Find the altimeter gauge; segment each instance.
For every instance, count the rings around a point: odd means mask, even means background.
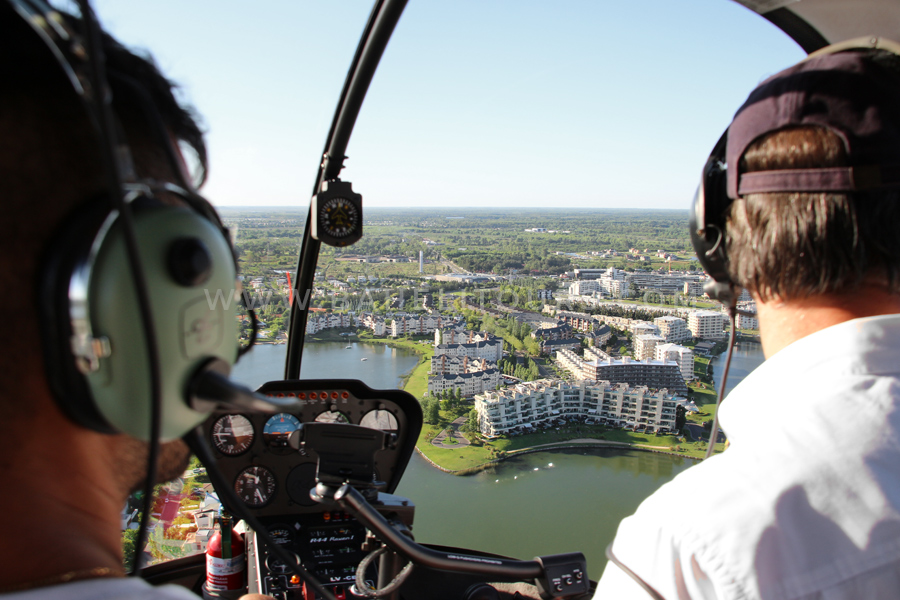
[[[252,423],[245,417],[241,415],[224,415],[216,420],[212,427],[211,436],[214,447],[223,454],[229,456],[237,456],[248,450],[252,444],[254,437],[254,431]]]
[[[235,479],[234,488],[237,495],[249,506],[255,508],[263,507],[274,498],[276,489],[276,482],[274,474],[267,468],[260,466],[252,466],[241,471]]]
[[[352,191],[352,183],[337,179],[323,182],[319,193],[313,196],[311,203],[312,222],[311,233],[313,238],[331,246],[342,247],[351,245],[362,237],[362,197]]]

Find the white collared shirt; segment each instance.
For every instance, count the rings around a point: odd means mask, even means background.
[[[720,410],[720,421],[730,440],[729,450],[685,471],[643,502],[634,515],[622,520],[612,547],[617,558],[667,599],[839,599],[900,598],[900,314],[852,320],[817,332],[788,345],[761,365],[726,397]],[[649,597],[620,569],[609,562],[599,584],[595,600]]]

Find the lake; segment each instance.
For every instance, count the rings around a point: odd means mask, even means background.
[[[690,459],[638,451],[600,449],[539,452],[505,461],[488,471],[459,478],[437,470],[415,453],[396,493],[411,499],[417,505],[414,531],[417,541],[480,550],[526,559],[554,553],[582,551],[588,559],[590,577],[599,578],[606,562],[604,551],[613,538],[620,519],[632,514],[642,500],[695,462]],[[301,376],[313,378],[357,377],[373,388],[389,388],[398,386],[402,376],[416,365],[419,357],[407,350],[359,342],[337,343],[306,343]],[[252,387],[282,377],[286,346],[265,345],[257,347],[234,368],[235,378]],[[760,361],[761,353],[742,344],[733,361],[730,389]],[[722,367],[716,362],[715,375],[720,378]]]

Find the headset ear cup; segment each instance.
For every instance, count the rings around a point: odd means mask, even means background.
[[[125,246],[124,234],[114,214],[93,215],[88,237],[80,223],[66,229],[53,246],[47,265],[43,295],[51,317],[47,320],[45,352],[53,390],[64,412],[79,424],[101,432],[121,432],[146,441],[149,437],[151,397],[150,374],[146,340]],[[188,407],[186,395],[191,379],[200,366],[215,358],[232,366],[238,355],[234,264],[231,244],[208,219],[187,208],[157,205],[150,206],[133,206],[136,241],[147,287],[153,324],[159,350],[161,401],[161,439],[177,439],[208,416]],[[109,346],[109,356],[99,355],[94,369],[79,369],[79,358],[72,350],[73,316],[78,310],[77,297],[69,292],[85,287],[86,315],[92,337]],[[72,253],[73,246],[79,249],[77,256]]]
[[[213,224],[192,210],[180,207],[158,206],[143,208],[135,212],[135,229],[159,352],[161,399],[161,436],[163,441],[178,438],[201,422],[208,415],[188,407],[187,394],[192,378],[201,366],[212,359],[220,359],[230,366],[236,361],[238,348],[235,290],[236,275],[230,244]],[[100,360],[100,368],[86,376],[97,408],[116,429],[139,439],[149,438],[151,394],[146,342],[134,286],[129,276],[123,232],[118,228],[112,228],[94,265],[90,285],[90,308],[94,334],[110,339],[111,355]],[[190,281],[173,271],[173,250],[183,251],[184,247],[200,248],[209,255],[202,260],[188,261],[206,272]]]
[[[62,228],[55,233],[42,258],[37,287],[40,311],[40,320],[44,365],[49,386],[58,406],[67,417],[81,426],[104,433],[115,433],[115,430],[96,407],[86,380],[77,365],[72,348],[73,331],[69,298],[73,272],[80,265],[87,261],[95,237],[110,213],[101,198],[86,204],[69,217]]]
[[[726,245],[726,234],[727,212],[732,201],[727,197],[725,154],[727,142],[727,130],[720,138],[706,162],[701,181],[690,209],[689,224],[692,245],[701,265],[712,280],[712,285],[707,285],[705,292],[713,298],[729,304],[734,300],[738,287],[729,275]]]

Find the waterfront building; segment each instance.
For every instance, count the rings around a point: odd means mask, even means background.
[[[656,389],[666,388],[677,394],[687,394],[687,387],[680,367],[675,361],[637,360],[628,357],[614,358],[598,348],[585,348],[583,357],[570,350],[559,350],[556,354],[556,363],[578,380],[609,381],[637,386],[645,386]]]
[[[693,337],[704,339],[718,340],[724,336],[724,331],[726,316],[724,313],[705,310],[699,310],[690,312],[688,319],[688,327],[691,332]]]
[[[482,371],[497,367],[497,363],[481,359],[475,358],[471,359],[466,356],[453,356],[444,354],[440,355],[432,356],[430,373],[434,375],[445,374],[449,374],[454,375],[458,373],[462,373]]]
[[[358,321],[359,326],[371,330],[375,336],[384,336],[386,329],[384,318],[374,314],[366,312],[361,314]]]
[[[687,401],[666,389],[652,390],[645,386],[635,386],[607,381],[589,381],[567,382],[556,380],[538,380],[476,395],[475,404],[480,432],[489,437],[526,431],[561,424],[573,419],[590,423],[618,426],[631,426],[643,430],[670,431],[675,429],[676,406]]]
[[[634,357],[638,360],[652,360],[655,356],[655,348],[660,344],[665,343],[665,339],[658,335],[648,334],[634,336]]]
[[[753,317],[745,315],[739,313],[737,316],[736,323],[738,329],[743,330],[759,330],[759,324],[758,320],[754,315]]]
[[[656,325],[659,331],[659,335],[664,338],[665,342],[672,343],[676,343],[689,340],[691,339],[691,333],[685,320],[674,316],[669,315],[654,319],[654,325]]]
[[[493,337],[490,339],[479,342],[467,343],[440,344],[435,347],[435,356],[445,355],[485,359],[490,361],[499,362],[503,355],[503,338]]]
[[[436,397],[446,390],[454,390],[459,389],[461,395],[467,397],[487,391],[496,389],[499,385],[501,373],[498,368],[491,368],[484,370],[470,373],[440,374],[428,379],[428,392]]]
[[[351,313],[329,313],[311,313],[307,319],[306,330],[306,334],[315,334],[326,329],[335,328],[355,327],[359,324],[355,315]]]
[[[409,316],[395,317],[391,325],[391,337],[398,337],[408,335],[427,335],[442,327],[446,324],[446,319],[439,314],[432,315],[428,314],[417,317],[407,317]]]
[[[658,361],[669,362],[675,362],[679,367],[685,382],[691,381],[694,376],[694,356],[693,351],[689,348],[672,343],[666,343],[656,346],[654,359]]]
[[[435,346],[442,344],[461,343],[473,343],[485,341],[496,338],[493,334],[486,332],[479,332],[471,331],[460,327],[456,328],[443,329],[435,331]]]

